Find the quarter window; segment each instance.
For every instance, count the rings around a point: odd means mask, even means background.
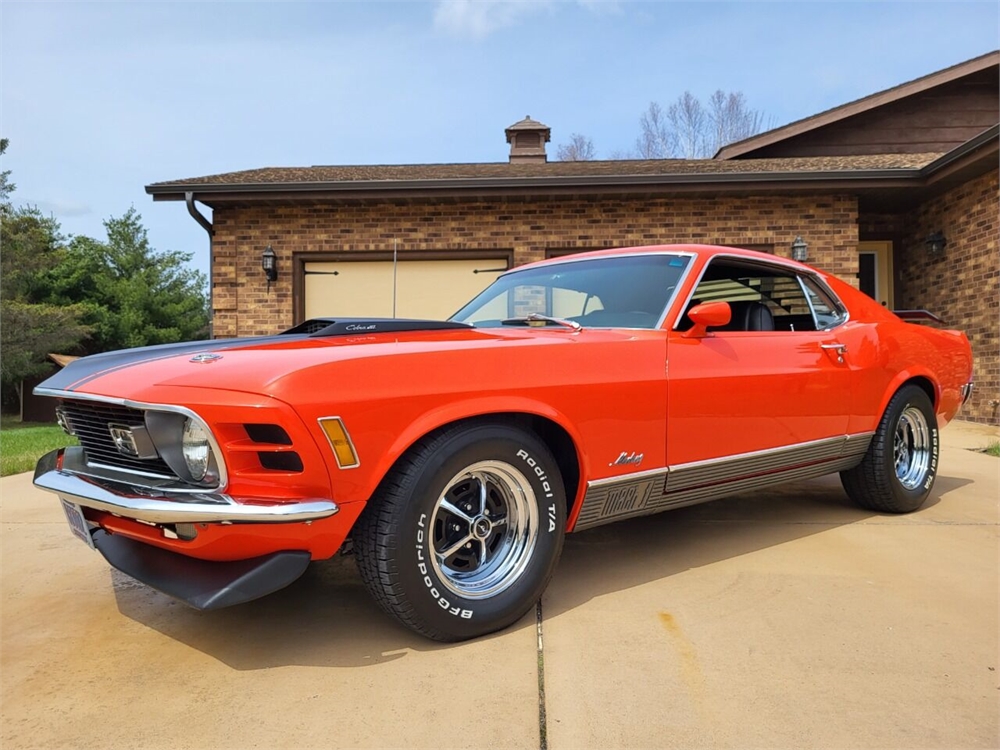
[[[814,279],[807,277],[802,277],[802,283],[808,297],[816,323],[817,330],[827,330],[843,323],[847,319],[846,311],[840,303],[830,294],[825,291]]]

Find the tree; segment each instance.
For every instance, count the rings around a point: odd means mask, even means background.
[[[43,275],[44,301],[54,304],[79,304],[83,310],[82,320],[93,329],[85,347],[88,353],[206,338],[208,333],[207,284],[204,274],[188,267],[192,254],[176,251],[158,252],[152,248],[138,212],[131,207],[123,216],[104,221],[108,241],[101,242],[88,237],[74,237],[66,249],[62,262]]]
[[[9,196],[15,190],[15,185],[9,181],[10,170],[0,171],[0,207],[9,205]],[[9,139],[5,138],[0,138],[0,156],[4,155],[9,144]]]
[[[646,111],[641,115],[640,120],[641,133],[636,142],[636,157],[643,159],[659,159],[672,157],[676,150],[676,138],[674,132],[668,125],[666,116],[659,104],[651,101]]]
[[[724,146],[750,137],[770,127],[770,122],[766,122],[762,112],[750,108],[742,92],[724,92],[718,89],[709,100],[708,116],[712,131],[711,153],[713,154]]]
[[[48,368],[47,353],[75,352],[89,329],[79,321],[82,311],[79,306],[42,304],[34,298],[39,277],[59,264],[62,239],[58,222],[32,207],[14,208],[9,199],[15,187],[9,180],[10,170],[0,172],[0,351],[0,381],[5,393],[21,395],[21,381],[25,378],[44,373]],[[7,150],[8,139],[0,139],[0,156]]]
[[[665,110],[654,101],[640,117],[640,134],[636,142],[636,153],[639,158],[653,159],[666,158],[709,158],[723,146],[756,134],[769,126],[762,112],[751,108],[741,92],[724,92],[718,89],[705,105],[689,91],[685,91]]]
[[[682,158],[690,159],[707,157],[711,155],[709,151],[707,126],[708,118],[700,101],[686,90],[667,110],[667,119],[675,135],[677,151]]]
[[[557,159],[560,161],[588,161],[596,159],[595,148],[592,140],[588,137],[574,132],[571,137],[569,143],[559,145],[557,151]]]

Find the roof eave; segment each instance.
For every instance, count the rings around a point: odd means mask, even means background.
[[[564,188],[585,190],[639,187],[654,190],[659,187],[741,186],[804,185],[835,182],[844,184],[897,183],[921,177],[921,168],[859,169],[858,170],[778,172],[754,172],[597,176],[522,177],[512,178],[466,178],[359,181],[308,181],[277,183],[160,183],[147,185],[145,191],[156,200],[185,200],[185,193],[193,193],[201,199],[214,195],[258,195],[269,194],[321,193],[342,197],[388,193],[426,194],[443,191],[464,193],[484,190],[518,192]]]
[[[1000,124],[991,127],[964,143],[925,165],[919,170],[922,176],[928,177],[945,169],[955,163],[975,154],[989,144],[1000,139]]]

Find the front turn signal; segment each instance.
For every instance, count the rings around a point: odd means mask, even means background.
[[[350,437],[340,417],[319,418],[319,423],[327,437],[337,461],[339,468],[344,469],[359,467],[360,462]]]

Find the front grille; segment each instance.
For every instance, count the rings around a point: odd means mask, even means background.
[[[89,464],[100,464],[125,470],[138,471],[172,478],[176,475],[161,458],[143,459],[122,454],[117,448],[109,430],[109,425],[144,426],[144,411],[119,405],[93,401],[64,401],[61,407],[65,418],[84,450]]]

